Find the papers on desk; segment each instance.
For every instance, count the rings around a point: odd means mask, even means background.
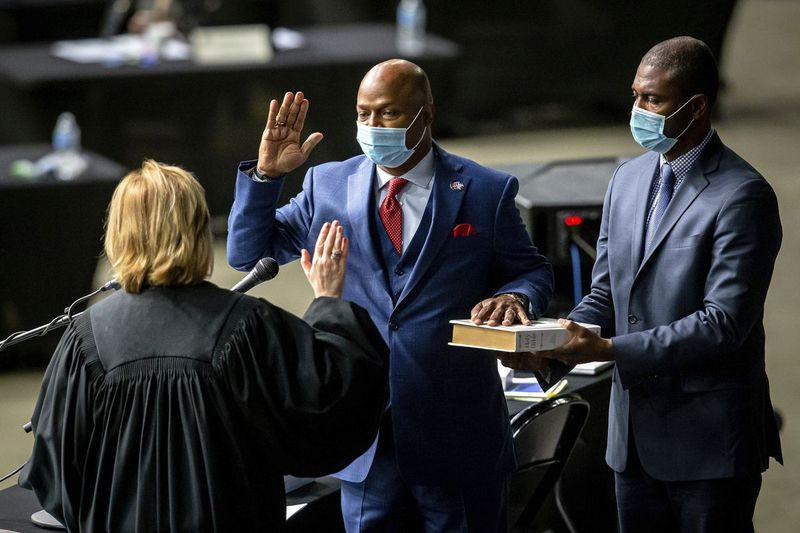
[[[316,478],[297,477],[289,475],[284,475],[284,479],[285,493],[287,494],[291,492],[314,482]],[[286,505],[286,520],[302,509],[308,504],[303,503],[302,504],[290,505]]]
[[[581,375],[595,375],[614,365],[614,361],[603,361],[601,362],[594,362],[579,364],[574,367],[570,372],[570,374]]]
[[[161,61],[187,61],[192,59],[201,64],[227,63],[268,62],[272,57],[272,49],[283,51],[301,49],[307,42],[302,33],[282,27],[276,28],[271,32],[266,25],[242,25],[238,26],[198,27],[190,35],[190,42],[174,36],[174,30],[170,33],[168,28],[153,28],[157,31],[141,34],[125,34],[104,38],[57,41],[51,47],[51,55],[76,63],[87,64],[96,63],[112,67],[123,65],[137,64],[143,66],[151,66]]]
[[[286,508],[286,518],[287,520],[296,513],[304,508],[307,504],[303,504],[291,505],[287,505]]]
[[[510,384],[504,389],[504,394],[507,399],[530,401],[537,401],[554,397],[564,390],[568,384],[567,379],[562,379],[547,390],[543,390],[539,383],[533,377],[531,381]]]
[[[191,58],[191,50],[188,43],[175,38],[165,39],[154,51],[152,42],[141,35],[135,34],[125,34],[106,39],[90,39],[63,41],[56,41],[51,48],[51,54],[60,58],[82,64],[97,63],[109,66],[116,66],[126,64],[143,64],[149,62],[187,60]]]
[[[306,37],[300,32],[283,27],[277,27],[273,28],[271,37],[273,46],[276,51],[284,51],[302,49],[306,44]]]
[[[197,27],[188,35],[194,62],[200,65],[215,65],[253,63],[267,63],[273,58],[273,51],[269,27],[263,24],[250,24],[246,25],[215,26],[211,27]]]
[[[315,478],[309,477],[297,477],[289,475],[284,475],[284,479],[285,493],[289,493],[311,483],[315,482]]]
[[[541,386],[533,375],[527,372],[518,372],[503,366],[498,360],[498,371],[504,391],[504,395],[508,399],[527,401],[537,401],[554,397],[564,390],[568,384],[566,379],[560,380],[547,390],[543,390]]]

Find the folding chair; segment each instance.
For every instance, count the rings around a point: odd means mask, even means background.
[[[577,396],[568,394],[536,403],[524,409],[512,418],[511,425],[518,467],[510,482],[509,521],[509,530],[513,532],[525,532],[532,523],[543,503],[556,484],[570,454],[583,429],[590,410],[589,403]],[[566,524],[570,523],[568,517],[564,517]]]

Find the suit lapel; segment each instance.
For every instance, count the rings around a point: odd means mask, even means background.
[[[701,155],[697,163],[691,167],[686,177],[670,202],[654,235],[652,245],[643,259],[639,271],[640,271],[663,242],[666,236],[697,197],[708,185],[709,181],[706,175],[715,171],[718,167],[721,151],[721,143],[715,132]]]
[[[658,167],[658,155],[652,152],[649,152],[650,157],[645,158],[641,164],[641,168],[633,171],[637,174],[643,176],[638,181],[635,193],[635,204],[634,217],[632,227],[633,234],[631,240],[632,244],[631,253],[632,253],[631,264],[637,269],[642,262],[642,255],[644,252],[644,246],[645,228],[648,212],[648,202],[653,178]]]
[[[346,231],[351,234],[351,245],[356,244],[359,248],[364,260],[363,265],[364,271],[358,274],[373,276],[373,279],[385,280],[382,263],[371,234],[369,210],[372,204],[371,200],[374,193],[373,185],[375,166],[365,157],[363,162],[354,173],[348,176],[347,199],[347,213],[350,224]],[[389,289],[384,281],[382,285],[389,296]]]
[[[397,306],[401,305],[404,300],[424,276],[452,230],[455,220],[465,196],[468,192],[470,177],[462,175],[463,165],[454,162],[447,152],[434,145],[436,159],[435,172],[430,202],[432,202],[431,218],[431,225],[419,256],[404,288],[397,302]],[[463,184],[463,189],[451,189],[451,183],[457,180]],[[426,231],[421,226],[417,231]]]

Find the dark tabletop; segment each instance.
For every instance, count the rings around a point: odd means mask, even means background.
[[[189,60],[179,61],[164,61],[151,68],[125,65],[117,67],[105,67],[99,64],[80,64],[50,55],[50,44],[41,43],[6,47],[0,50],[0,79],[20,87],[32,88],[38,85],[57,82],[79,82],[88,80],[150,76],[182,76],[210,72],[274,70],[343,64],[374,62],[376,57],[394,58],[397,54],[393,36],[393,25],[378,23],[358,23],[309,27],[301,30],[307,44],[300,49],[277,52],[269,63],[248,63],[225,65],[198,65]],[[455,43],[434,35],[429,35],[421,59],[452,58],[458,53],[458,47]]]

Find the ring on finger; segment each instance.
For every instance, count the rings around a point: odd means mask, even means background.
[[[342,251],[338,249],[334,249],[333,251],[332,249],[330,256],[331,260],[336,261],[341,257],[342,253]]]
[[[280,127],[286,126],[286,122],[277,121],[276,124],[276,126],[282,126]]]

